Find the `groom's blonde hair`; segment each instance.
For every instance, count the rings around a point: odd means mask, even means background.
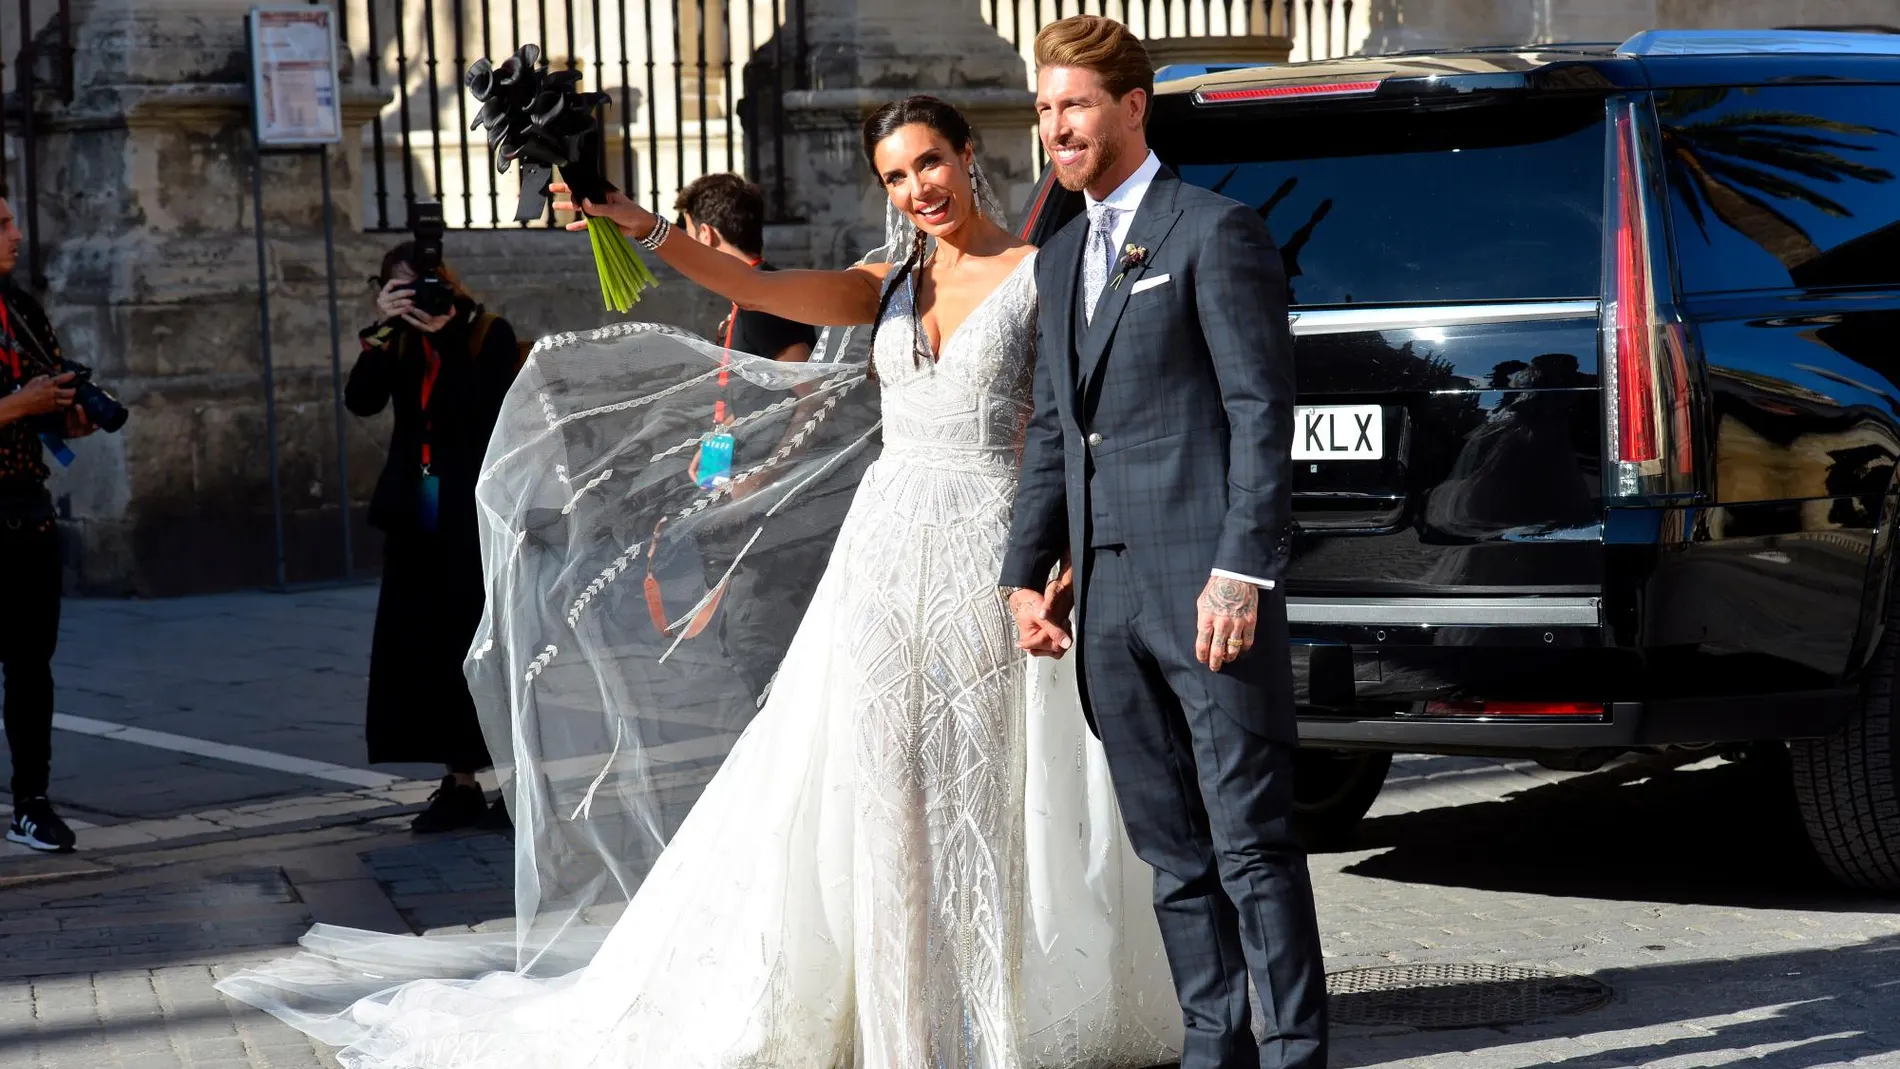
[[[1072,67],[1093,71],[1101,80],[1106,88],[1118,101],[1136,88],[1142,90],[1148,103],[1152,103],[1154,79],[1150,57],[1142,41],[1120,22],[1103,16],[1078,15],[1059,20],[1044,27],[1035,39],[1035,60],[1038,67]],[[1144,124],[1151,108],[1144,108]]]

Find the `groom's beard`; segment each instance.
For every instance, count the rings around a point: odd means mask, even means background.
[[[1124,147],[1121,139],[1093,139],[1072,135],[1059,143],[1065,146],[1081,146],[1084,151],[1075,163],[1065,166],[1053,161],[1058,182],[1068,191],[1077,192],[1084,190],[1114,165]]]

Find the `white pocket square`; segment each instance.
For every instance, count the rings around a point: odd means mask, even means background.
[[[1161,274],[1161,275],[1144,278],[1134,283],[1130,293],[1131,297],[1144,291],[1168,283],[1171,279],[1171,274]]]

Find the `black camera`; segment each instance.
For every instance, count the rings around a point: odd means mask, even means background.
[[[70,374],[74,377],[65,386],[75,391],[75,404],[83,410],[92,424],[99,429],[112,433],[120,431],[129,418],[129,412],[112,392],[92,380],[92,369],[69,358],[56,361],[44,350],[28,329],[16,333],[15,337],[31,346],[41,361],[59,366],[58,374]],[[57,434],[63,430],[64,416],[49,417],[42,429],[49,433]]]
[[[64,361],[63,371],[74,376],[68,385],[75,391],[75,405],[83,410],[91,423],[101,430],[111,433],[120,431],[129,418],[129,412],[114,394],[104,387],[93,381],[91,368],[68,359]]]
[[[410,210],[410,224],[415,250],[412,265],[417,275],[411,299],[417,311],[430,316],[440,316],[449,313],[454,307],[455,295],[453,289],[440,275],[443,256],[443,239],[446,229],[440,203],[433,201],[415,201]]]

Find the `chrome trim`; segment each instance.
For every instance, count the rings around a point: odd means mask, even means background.
[[[1288,620],[1293,623],[1346,625],[1431,627],[1435,626],[1592,627],[1600,625],[1601,598],[1522,596],[1518,597],[1422,598],[1336,598],[1288,597],[1287,603]]]
[[[1538,301],[1442,306],[1379,307],[1305,310],[1289,314],[1289,326],[1294,336],[1402,330],[1476,324],[1494,324],[1593,317],[1599,315],[1599,302],[1594,299]]]

